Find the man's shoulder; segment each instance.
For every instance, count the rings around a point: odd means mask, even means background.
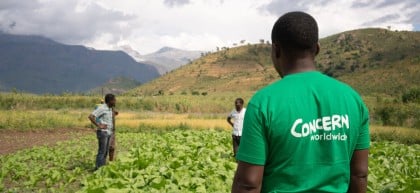
[[[106,111],[111,110],[111,108],[109,108],[107,104],[102,104],[98,106],[98,109]]]

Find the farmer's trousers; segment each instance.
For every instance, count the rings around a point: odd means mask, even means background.
[[[106,159],[108,154],[109,148],[110,135],[105,131],[101,130],[97,130],[98,148],[98,153],[96,159],[96,169],[106,164]]]
[[[241,136],[232,135],[233,149],[234,156],[235,158],[240,144],[240,140]]]

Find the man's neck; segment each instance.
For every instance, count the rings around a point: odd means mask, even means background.
[[[316,69],[315,65],[315,61],[311,58],[300,58],[302,59],[297,59],[289,63],[290,65],[285,68],[283,77],[284,76],[291,74],[300,73],[300,72],[315,71]]]

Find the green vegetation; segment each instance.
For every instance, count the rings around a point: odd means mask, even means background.
[[[98,87],[88,92],[91,93],[98,95],[107,93],[120,94],[125,93],[125,92],[141,85],[141,83],[136,80],[131,78],[122,77],[118,77],[110,80],[106,83],[101,86]]]
[[[372,148],[370,150],[369,169],[368,186],[368,192],[376,192],[409,193],[420,191],[420,173],[418,161],[419,161],[419,157],[418,153],[420,150],[420,145],[407,146],[396,143],[386,142],[378,142],[372,144]]]
[[[88,137],[84,137],[80,139],[66,142],[62,142],[52,147],[39,147],[24,150],[8,155],[0,155],[0,163],[1,167],[0,174],[0,192],[20,193],[25,192],[73,192],[80,188],[80,181],[83,176],[89,175],[91,170],[94,166],[94,154],[96,147],[94,135]]]
[[[169,130],[162,130],[139,128],[138,133],[118,133],[118,160],[92,174],[88,171],[94,166],[94,154],[96,146],[96,142],[93,135],[62,143],[52,147],[38,147],[3,156],[0,156],[0,162],[2,166],[0,172],[0,191],[7,192],[74,192],[78,190],[82,192],[128,192],[132,191],[153,192],[229,192],[236,164],[231,155],[230,132],[221,130],[191,130],[184,126],[177,128],[166,128]],[[369,192],[403,192],[409,193],[420,190],[419,182],[420,176],[418,165],[418,152],[420,148],[418,144],[408,146],[393,142],[373,142],[371,150],[371,158],[369,164],[370,171],[369,180]]]
[[[177,130],[167,133],[146,133],[136,134],[136,142],[126,144],[134,146],[120,161],[103,169],[91,176],[83,183],[84,187],[81,192],[93,192],[106,189],[109,191],[116,190],[123,192],[137,191],[146,192],[229,192],[236,164],[231,154],[231,152],[229,132],[189,130]],[[122,141],[128,141],[133,136],[125,136]]]
[[[232,93],[222,93],[218,95],[210,95],[203,93],[197,93],[197,95],[173,95],[151,96],[118,96],[118,109],[123,110],[150,111],[180,113],[225,113],[232,110],[233,101],[236,97],[241,96],[248,99],[252,93],[239,92],[237,93],[230,92]],[[15,94],[11,93],[5,94],[0,94],[0,110],[38,110],[51,109],[55,110],[82,109],[93,109],[95,105],[100,102],[101,96],[59,95],[61,96],[49,95],[43,95]]]

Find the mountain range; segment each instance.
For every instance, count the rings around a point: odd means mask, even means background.
[[[328,75],[339,79],[347,83],[364,95],[378,94],[391,95],[398,95],[407,90],[420,87],[420,32],[398,31],[392,31],[384,29],[375,29],[371,28],[344,32],[320,39],[321,51],[315,60],[318,70]],[[172,72],[130,91],[129,95],[157,95],[163,93],[179,94],[204,93],[209,95],[224,92],[254,92],[262,87],[280,79],[271,63],[271,44],[259,44],[242,46],[233,48],[226,48],[218,52],[208,54]]]
[[[123,51],[106,51],[90,49],[84,46],[76,45],[66,45],[41,36],[21,35],[15,35],[0,33],[0,89],[4,91],[8,91],[14,88],[21,91],[35,93],[51,93],[55,94],[65,92],[86,92],[104,84],[114,78],[121,77],[134,80],[138,82],[145,83],[159,76],[158,70],[152,65],[136,61]]]
[[[119,47],[120,49],[128,54],[133,57],[136,61],[150,64],[157,68],[160,74],[164,74],[180,67],[193,61],[201,56],[202,51],[191,51],[185,50],[169,47],[164,47],[155,52],[150,54],[142,55],[137,51],[127,45]]]

